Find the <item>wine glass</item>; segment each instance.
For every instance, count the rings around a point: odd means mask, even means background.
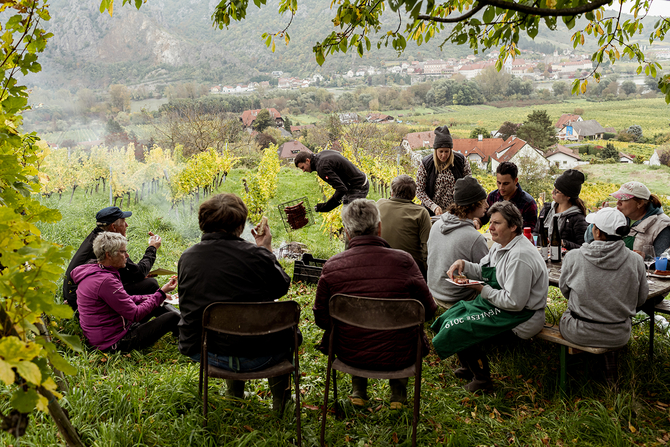
[[[642,251],[644,262],[648,270],[651,265],[655,262],[655,253],[653,245],[644,245]]]

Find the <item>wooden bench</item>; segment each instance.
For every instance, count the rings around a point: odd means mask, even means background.
[[[545,327],[534,337],[554,343],[559,344],[561,348],[560,353],[560,372],[559,387],[562,393],[566,394],[567,388],[567,374],[566,370],[567,366],[567,354],[573,355],[585,352],[595,354],[603,354],[607,352],[616,350],[618,349],[600,348],[588,347],[575,344],[564,339],[559,330],[558,327]]]

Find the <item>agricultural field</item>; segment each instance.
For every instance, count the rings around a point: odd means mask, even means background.
[[[573,113],[576,108],[580,108],[584,111],[582,115],[584,120],[596,119],[603,127],[614,127],[617,131],[625,129],[634,124],[640,125],[645,136],[652,136],[657,133],[665,133],[670,132],[670,106],[661,98],[653,99],[637,99],[621,101],[596,103],[581,99],[568,100],[562,103],[519,107],[498,108],[486,105],[468,106],[450,106],[447,110],[433,111],[423,115],[416,113],[411,117],[411,121],[430,129],[434,128],[437,123],[450,125],[452,134],[460,138],[467,138],[474,127],[482,126],[491,130],[497,130],[503,122],[508,121],[519,123],[523,122],[529,113],[535,110],[546,110],[555,123],[563,113]],[[387,111],[389,115],[397,116],[397,112]]]
[[[616,184],[621,184],[630,181],[638,181],[644,183],[654,194],[667,196],[670,195],[670,168],[666,166],[658,166],[652,167],[645,165],[622,163],[616,164],[606,164],[582,165],[579,169],[586,173],[588,182],[600,182]]]
[[[620,354],[620,379],[617,387],[608,386],[603,379],[601,358],[585,354],[570,356],[568,394],[563,397],[558,390],[559,351],[555,345],[538,340],[490,348],[495,391],[486,395],[472,395],[461,388],[466,382],[455,378],[450,370],[457,366],[454,357],[442,361],[433,353],[424,359],[423,368],[418,445],[472,446],[476,445],[559,446],[656,446],[670,441],[670,340],[666,334],[656,332],[654,363],[648,363],[648,325],[635,325],[630,343]],[[175,339],[168,335],[150,349],[124,354],[104,354],[87,347],[80,354],[59,346],[63,354],[78,370],[69,380],[71,389],[61,401],[86,444],[100,446],[216,446],[268,446],[292,445],[295,440],[294,406],[290,404],[282,418],[272,414],[266,380],[252,381],[246,387],[253,395],[245,401],[225,400],[223,381],[210,380],[209,426],[202,428],[202,404],[198,392],[198,366],[179,353]],[[389,387],[385,381],[371,381],[369,406],[361,410],[353,407],[347,397],[350,381],[342,375],[338,381],[344,418],[329,414],[326,439],[329,446],[410,445],[412,408],[395,411],[388,407]],[[127,203],[124,209],[134,212],[128,230],[130,256],[136,260],[144,251],[149,230],[164,237],[155,266],[174,269],[181,252],[201,238],[194,212],[173,213],[164,187],[142,201]],[[326,358],[314,348],[323,333],[315,326],[311,309],[316,286],[293,282],[286,298],[296,300],[302,307],[300,326],[304,339],[300,352],[303,446],[318,445],[320,410],[323,400]],[[292,167],[283,167],[277,177],[277,190],[267,209],[275,249],[283,241],[302,241],[317,258],[327,258],[344,249],[342,243],[322,228],[323,216],[317,214],[315,225],[288,234],[281,223],[277,205],[305,195],[312,205],[323,199],[315,174],[305,174]],[[93,227],[94,212],[110,204],[105,193],[85,195],[78,189],[71,204],[57,195],[41,199],[44,204],[59,209],[64,218],[56,224],[39,225],[45,239],[76,248]],[[20,442],[2,431],[0,444],[30,446],[63,445],[49,416],[36,412]],[[234,168],[217,191],[243,194],[242,180],[253,172]],[[555,323],[568,304],[556,288],[552,288],[546,314],[548,323]],[[63,332],[80,335],[78,325],[70,319],[53,322]],[[7,412],[9,398],[0,399],[0,410]],[[292,273],[292,261],[281,260],[288,273]],[[373,191],[370,198],[381,197]]]

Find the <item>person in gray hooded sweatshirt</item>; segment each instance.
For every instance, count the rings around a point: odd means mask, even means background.
[[[631,329],[631,317],[636,314],[636,308],[644,304],[648,295],[648,285],[645,274],[645,267],[642,257],[627,249],[622,239],[629,231],[626,218],[623,213],[614,208],[605,208],[586,216],[586,222],[591,223],[594,241],[583,245],[579,249],[567,253],[562,264],[559,286],[562,293],[568,300],[568,308],[560,319],[560,331],[563,337],[570,342],[591,347],[614,348],[626,345],[630,337]]]
[[[448,308],[460,300],[475,298],[475,291],[449,283],[446,271],[457,259],[464,259],[477,264],[488,252],[486,241],[482,234],[475,229],[473,219],[483,217],[488,207],[486,199],[487,195],[483,187],[471,175],[455,181],[454,202],[432,227],[429,236],[427,244],[428,252],[427,262],[428,266],[427,281],[430,290],[438,305]]]

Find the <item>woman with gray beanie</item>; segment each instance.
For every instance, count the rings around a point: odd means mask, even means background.
[[[431,216],[440,215],[454,202],[454,189],[456,181],[471,174],[471,169],[469,163],[462,154],[453,151],[453,140],[447,126],[442,126],[435,129],[434,134],[434,153],[423,158],[417,173],[417,187],[416,196],[428,210]]]
[[[460,300],[473,298],[477,295],[472,290],[449,283],[446,271],[457,259],[464,259],[477,264],[489,251],[484,236],[475,229],[473,219],[483,217],[488,207],[486,192],[474,177],[468,176],[456,181],[454,195],[455,201],[432,227],[430,233],[427,244],[428,256],[428,265],[427,280],[428,286],[437,304],[447,309]]]
[[[554,216],[558,216],[558,224],[563,247],[569,250],[580,247],[584,242],[584,235],[588,225],[585,219],[586,215],[586,208],[584,202],[579,197],[581,187],[585,180],[584,174],[578,170],[568,169],[555,180],[551,203],[545,203],[540,213],[539,218],[533,233],[540,234],[540,224],[543,218],[548,237],[552,236]]]

